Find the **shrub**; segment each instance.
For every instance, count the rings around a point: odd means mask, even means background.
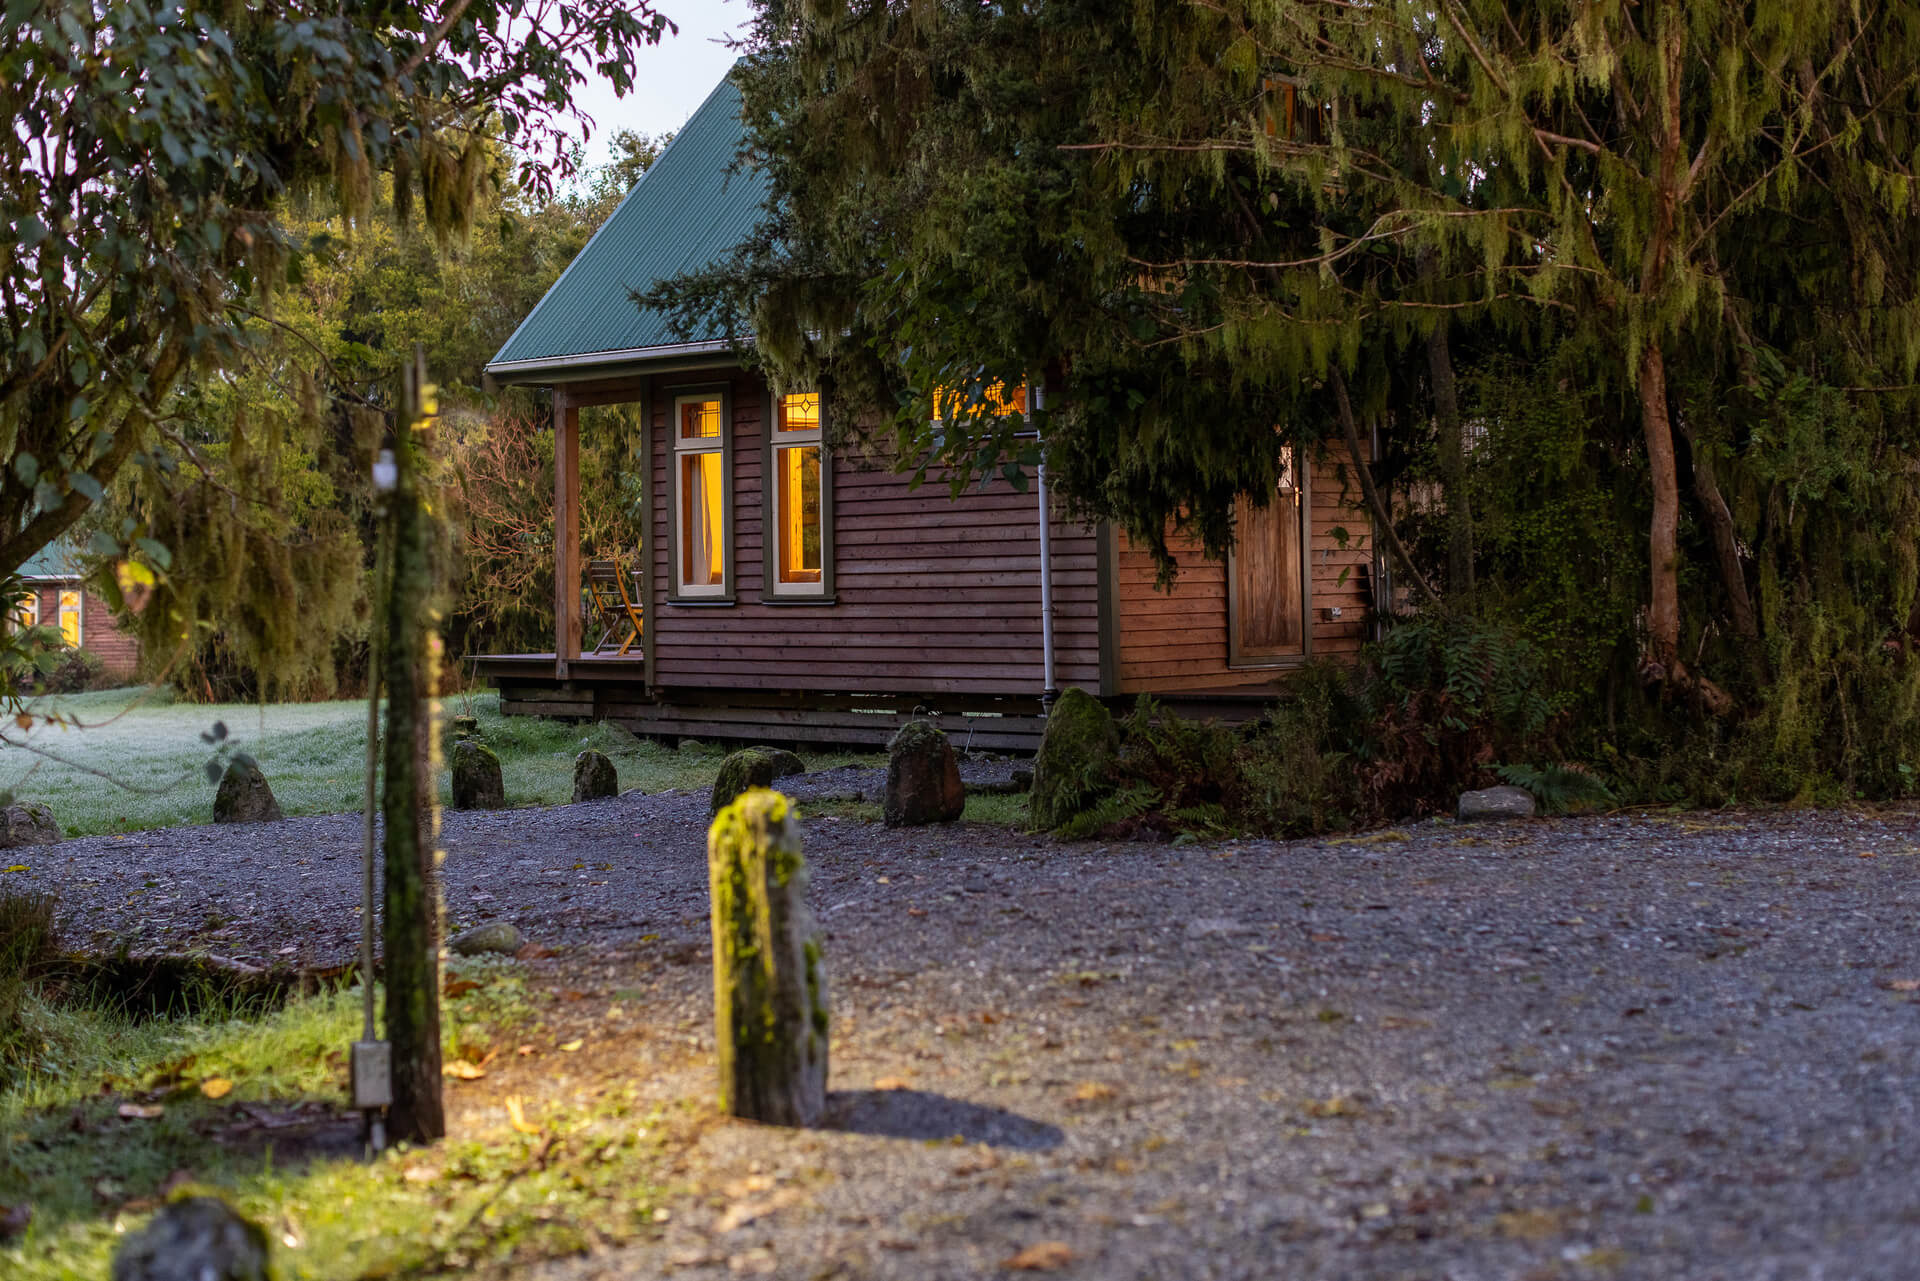
[[[72,648],[63,652],[56,666],[45,678],[43,684],[47,693],[71,694],[106,688],[112,683],[106,674],[104,662],[95,654],[83,648]]]
[[[54,926],[55,897],[45,894],[0,892],[0,1089],[9,1084],[30,1059],[37,1036],[26,1017],[26,1006],[37,982],[51,968],[58,950]]]

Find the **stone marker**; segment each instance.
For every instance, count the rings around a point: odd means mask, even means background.
[[[964,809],[966,792],[959,775],[957,758],[946,735],[926,719],[908,721],[888,743],[889,762],[883,805],[884,822],[887,827],[915,826],[958,820]]]
[[[452,792],[454,808],[464,810],[505,808],[504,786],[500,762],[496,754],[483,743],[475,739],[464,739],[455,743],[451,752]]]
[[[215,823],[246,823],[279,820],[284,816],[263,774],[255,763],[236,760],[230,763],[219,784],[213,804],[213,815]]]
[[[770,758],[773,763],[775,779],[806,773],[806,767],[802,759],[795,753],[788,750],[761,745],[757,745],[749,750],[756,751]]]
[[[723,760],[711,793],[710,812],[716,814],[750,788],[763,788],[771,786],[775,777],[773,760],[758,749],[745,749],[730,754]]]
[[[449,939],[447,946],[455,955],[470,956],[486,953],[513,954],[523,946],[524,938],[520,930],[511,923],[497,922],[466,930]]]
[[[712,921],[716,1032],[721,1108],[730,1114],[770,1124],[812,1126],[824,1115],[828,1064],[828,1014],[821,936],[806,899],[808,872],[801,850],[799,824],[785,795],[755,787],[724,808],[711,825],[708,843]]]
[[[455,740],[484,737],[479,729],[477,717],[469,715],[453,716],[450,723],[453,736]]]
[[[1535,814],[1536,804],[1532,795],[1523,788],[1502,785],[1487,789],[1463,793],[1458,804],[1458,818],[1463,821],[1480,821],[1531,817]]]
[[[589,749],[577,754],[574,764],[574,780],[572,800],[577,803],[614,797],[618,794],[617,770],[610,758],[597,750]]]
[[[1029,811],[1034,827],[1047,831],[1062,825],[1108,792],[1119,749],[1119,733],[1109,710],[1100,701],[1078,688],[1067,688],[1050,709],[1040,745],[1033,764]]]
[[[55,844],[63,839],[63,831],[47,805],[36,802],[21,802],[6,806],[0,814],[5,823],[0,829],[0,848],[8,848]]]
[[[126,1239],[113,1257],[111,1281],[266,1281],[269,1275],[269,1242],[264,1231],[216,1197],[196,1196],[173,1201],[159,1210],[144,1230]]]

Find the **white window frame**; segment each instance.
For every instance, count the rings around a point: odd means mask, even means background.
[[[73,613],[75,624],[72,644],[76,649],[85,645],[85,592],[83,587],[66,588],[62,587],[56,590],[56,624],[65,636],[65,628],[62,620],[66,614],[65,599],[69,594],[75,598]]]
[[[674,599],[701,602],[727,602],[732,598],[734,574],[730,399],[724,387],[683,390],[672,397],[668,427],[671,445],[673,511],[672,540]],[[722,572],[720,584],[686,582],[687,552],[684,539],[686,500],[684,458],[698,454],[712,454],[718,458],[721,478],[721,513],[720,550],[722,558]],[[721,427],[718,437],[683,438],[681,428],[684,405],[710,402],[716,405]]]

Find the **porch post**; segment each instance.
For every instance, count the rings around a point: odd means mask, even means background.
[[[553,388],[555,497],[554,514],[555,595],[555,678],[567,679],[570,661],[578,657],[581,643],[579,533],[579,408],[569,403],[565,387]]]

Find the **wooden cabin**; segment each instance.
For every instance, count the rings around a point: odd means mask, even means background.
[[[1290,456],[1279,495],[1262,511],[1243,505],[1238,548],[1225,562],[1185,553],[1171,591],[1156,590],[1152,558],[1113,529],[1068,521],[1038,483],[1018,491],[1001,478],[955,497],[937,480],[911,489],[908,476],[833,439],[818,395],[777,396],[762,379],[740,368],[725,334],[684,336],[631,300],[636,289],[719,260],[753,229],[766,191],[757,175],[732,168],[742,138],[737,89],[723,81],[487,367],[495,381],[551,389],[555,438],[556,635],[554,652],[473,656],[473,667],[499,688],[506,713],[612,720],[640,734],[738,741],[882,744],[908,716],[934,713],[959,745],[1028,751],[1037,744],[1049,692],[1073,685],[1120,702],[1149,691],[1195,711],[1253,716],[1287,672],[1314,657],[1352,653],[1368,637],[1381,578],[1369,522],[1335,458]],[[636,502],[625,543],[581,556],[581,450],[615,430]],[[1007,393],[1006,412],[1024,411],[1024,389]]]

